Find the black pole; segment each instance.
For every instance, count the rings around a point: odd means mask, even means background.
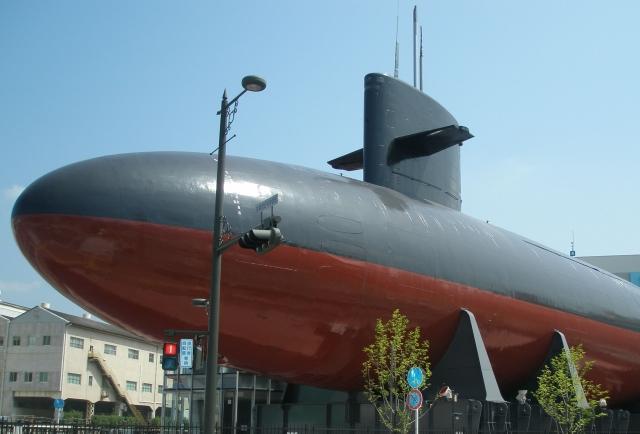
[[[218,249],[222,239],[224,186],[227,124],[228,108],[226,89],[222,98],[220,113],[220,124],[215,201],[214,224],[212,239],[212,274],[209,307],[208,332],[206,366],[204,429],[204,434],[214,434],[216,430],[217,400],[217,373],[219,323],[220,301],[220,285],[222,252]]]

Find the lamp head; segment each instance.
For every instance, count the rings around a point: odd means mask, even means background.
[[[259,92],[265,89],[267,84],[263,78],[257,76],[251,75],[247,75],[242,80],[242,86],[245,90],[253,92]]]

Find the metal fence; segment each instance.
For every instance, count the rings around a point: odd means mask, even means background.
[[[9,421],[0,419],[0,434],[204,434],[200,426],[192,427],[184,425],[131,424],[105,425],[97,425],[89,423],[63,423],[57,424],[50,422],[33,420],[27,421],[19,420]],[[286,427],[280,426],[258,427],[222,427],[217,430],[217,434],[390,434],[389,430],[373,428],[330,427],[314,425],[291,425]],[[501,432],[489,429],[480,429],[476,434],[555,434],[555,430],[545,432],[508,430]],[[429,434],[474,434],[465,430],[459,431],[429,431],[423,431]],[[624,434],[640,434],[638,431],[629,431]],[[585,434],[592,434],[596,431],[587,430]],[[610,434],[622,434],[611,430]],[[414,434],[411,429],[410,434]]]

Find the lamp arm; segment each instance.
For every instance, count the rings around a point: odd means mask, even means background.
[[[217,116],[221,114],[223,110],[226,110],[233,104],[243,95],[248,91],[245,89],[239,94],[227,103],[226,106],[217,112]]]

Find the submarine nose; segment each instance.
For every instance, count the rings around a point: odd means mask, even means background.
[[[36,180],[25,189],[15,202],[12,213],[12,218],[14,222],[24,216],[47,215],[102,215],[107,214],[117,200],[117,188],[113,180],[115,173],[108,166],[108,162],[89,160],[89,161],[73,164],[51,172]]]
[[[103,157],[72,164],[45,175],[28,186],[16,200],[12,213],[12,227],[16,241],[23,254],[44,279],[64,295],[107,321],[126,327],[126,318],[140,318],[139,332],[151,338],[159,328],[156,323],[160,320],[188,328],[183,317],[170,317],[179,308],[190,315],[202,315],[202,323],[206,325],[206,317],[201,311],[194,312],[188,297],[183,300],[186,290],[194,299],[206,296],[209,283],[215,178],[214,163],[209,155],[192,153],[142,153]],[[151,306],[162,306],[161,312]]]
[[[29,185],[16,200],[11,215],[11,223],[15,239],[24,256],[45,279],[51,281],[52,277],[50,267],[46,265],[47,261],[64,261],[59,238],[62,232],[71,242],[74,229],[81,232],[81,226],[71,223],[75,219],[94,216],[114,216],[114,206],[118,200],[118,189],[113,179],[117,172],[109,160],[96,159],[73,164],[53,171],[41,177]],[[53,245],[53,239],[59,240]]]
[[[148,153],[125,154],[102,157],[71,164],[51,172],[36,180],[23,191],[14,204],[11,218],[14,235],[23,253],[38,270],[42,271],[35,262],[39,243],[43,249],[47,242],[41,238],[48,233],[55,234],[63,227],[80,232],[84,226],[71,224],[70,221],[93,222],[115,220],[134,225],[144,223],[210,231],[213,225],[213,199],[215,192],[214,161],[206,154],[171,152],[152,152]]]
[[[34,182],[20,195],[13,208],[12,217],[14,221],[22,216],[45,215],[63,215],[121,219],[196,228],[211,229],[213,214],[212,206],[215,189],[214,161],[206,154],[171,152],[151,152],[108,156],[92,159],[69,165],[45,175]]]
[[[120,194],[118,184],[114,180],[118,175],[118,170],[109,159],[96,159],[73,164],[50,172],[30,184],[17,198],[11,214],[11,223],[15,240],[24,256],[38,273],[64,295],[96,313],[97,309],[91,309],[92,304],[85,300],[78,300],[76,296],[82,288],[90,289],[96,271],[104,267],[113,251],[113,243],[105,236],[101,238],[100,233],[106,229],[100,226],[96,218],[115,217]],[[100,258],[101,262],[96,262],[96,258]]]

